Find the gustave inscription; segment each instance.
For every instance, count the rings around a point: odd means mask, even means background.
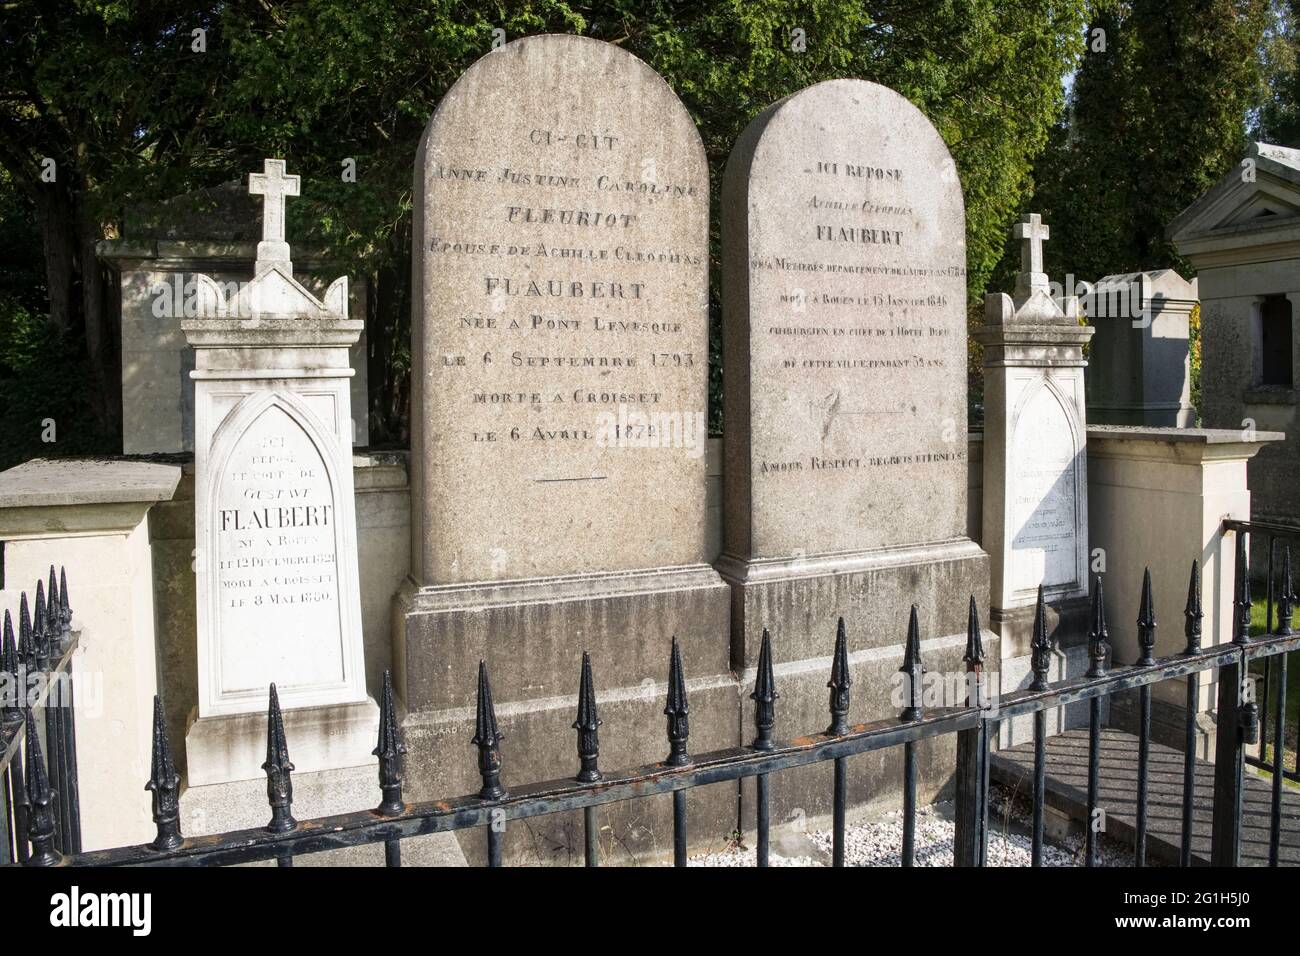
[[[315,680],[342,680],[335,516],[329,478],[322,456],[299,424],[279,406],[271,406],[246,428],[219,477],[213,525],[217,549],[217,575],[224,689],[228,691],[259,686],[274,676],[267,673],[267,662],[294,661],[295,674],[307,667]],[[272,647],[247,648],[253,634]]]

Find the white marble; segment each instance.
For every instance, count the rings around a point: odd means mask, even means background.
[[[982,543],[992,559],[992,605],[996,619],[1011,609],[1034,605],[1040,583],[1049,601],[1082,597],[1089,589],[1085,389],[1082,347],[1094,330],[1080,324],[1077,298],[1052,299],[1048,276],[1042,271],[1041,243],[1050,238],[1050,230],[1036,214],[1024,216],[1015,233],[1023,241],[1022,271],[1013,296],[997,293],[986,296],[986,322],[976,335],[985,345],[985,420]]]
[[[326,753],[331,768],[368,762],[361,729],[372,724],[374,704],[367,699],[361,619],[352,459],[349,350],[364,323],[347,318],[347,277],[336,280],[319,300],[292,277],[287,251],[271,236],[270,259],[250,283],[228,292],[206,277],[195,278],[202,289],[200,315],[181,324],[195,351],[195,564],[198,618],[198,721],[186,736],[190,779],[214,782],[260,773],[234,724],[225,725],[225,736],[239,760],[227,755],[205,719],[266,712],[268,684],[275,682],[284,710],[365,704],[351,723],[358,733],[328,730],[331,740],[298,741],[298,747]],[[282,189],[268,192],[268,209],[283,201]]]

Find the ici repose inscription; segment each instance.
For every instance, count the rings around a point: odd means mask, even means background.
[[[728,423],[749,419],[750,427],[727,439],[728,492],[748,514],[728,523],[727,552],[761,557],[857,550],[962,537],[965,529],[966,414],[964,209],[954,165],[939,135],[919,111],[895,92],[861,81],[829,81],[787,98],[754,121],[733,152],[723,183],[724,333]]]

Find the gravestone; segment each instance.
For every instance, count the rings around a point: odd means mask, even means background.
[[[722,264],[724,376],[724,552],[716,565],[733,589],[732,665],[752,682],[764,627],[770,630],[780,698],[777,703],[777,733],[804,733],[826,723],[826,681],[839,616],[846,621],[854,686],[852,722],[898,714],[897,680],[911,603],[918,605],[927,668],[961,672],[969,595],[984,608],[988,594],[988,558],[967,536],[966,275],[964,202],[954,163],[937,131],[917,108],[892,90],[860,80],[834,80],[814,85],[777,103],[752,121],[731,153],[723,181]],[[773,796],[776,812],[821,812],[829,806],[829,766],[784,775]],[[882,797],[899,756],[894,754],[852,768],[864,790]],[[928,780],[951,772],[952,751],[948,745],[922,748]]]
[[[987,294],[985,324],[976,336],[984,345],[985,411],[982,543],[992,558],[992,602],[990,624],[1002,637],[1002,682],[1007,689],[1028,685],[1033,619],[1040,584],[1048,610],[1049,633],[1059,650],[1050,673],[1052,681],[1073,675],[1085,663],[1089,577],[1086,432],[1083,346],[1094,332],[1081,322],[1077,297],[1054,300],[1042,262],[1042,242],[1050,238],[1050,231],[1037,214],[1028,214],[1014,228],[1022,244],[1022,268],[1013,294]],[[1023,732],[1008,725],[1003,730],[1014,735]]]
[[[349,347],[356,341],[364,322],[347,318],[347,277],[338,278],[319,300],[295,279],[283,227],[284,197],[297,194],[298,176],[286,176],[283,161],[267,160],[264,173],[250,175],[250,191],[267,197],[254,279],[226,290],[207,276],[197,276],[200,317],[183,321],[182,328],[195,353],[195,559],[198,637],[198,707],[186,737],[188,779],[191,786],[261,777],[268,685],[276,683],[296,768],[301,772],[369,765],[378,722],[378,709],[365,691],[352,468]]]
[[[575,36],[537,36],[513,42],[474,63],[443,98],[425,131],[416,163],[412,431],[412,582],[399,596],[395,643],[414,791],[441,796],[478,790],[472,739],[476,663],[486,657],[503,730],[506,783],[564,776],[575,758],[567,710],[576,699],[581,651],[589,649],[600,695],[602,764],[611,767],[661,758],[664,684],[671,637],[678,637],[692,688],[692,745],[700,749],[736,744],[735,688],[728,673],[726,587],[707,562],[705,476],[707,354],[708,170],[699,134],[682,104],[653,69],[614,45]],[[657,825],[647,827],[639,809],[611,811],[604,841],[611,856],[667,850],[666,802],[654,801]],[[696,832],[714,837],[734,823],[734,789]],[[536,851],[521,827],[507,835],[506,855]],[[572,827],[554,835],[555,845],[572,847]]]
[[[1094,424],[1139,425],[1188,428],[1196,425],[1197,412],[1191,401],[1190,351],[1189,347],[1190,315],[1198,302],[1198,279],[1186,280],[1171,269],[1104,276],[1082,303],[1096,332],[1090,343],[1086,379],[1088,419]]]

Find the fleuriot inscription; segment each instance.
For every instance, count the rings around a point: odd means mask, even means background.
[[[702,561],[707,354],[706,308],[708,173],[698,135],[684,109],[653,70],[609,45],[574,37],[537,37],[512,44],[478,62],[444,98],[426,133],[417,167],[418,274],[423,314],[416,344],[422,412],[416,425],[417,471],[425,468],[424,535],[416,541],[425,580],[449,583],[668,566]]]

